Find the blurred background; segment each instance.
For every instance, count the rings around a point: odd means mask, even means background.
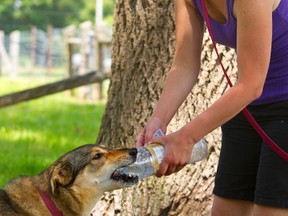
[[[109,80],[108,76],[89,85],[71,89],[54,94],[49,94],[33,100],[28,99],[20,103],[16,103],[12,96],[9,105],[3,105],[7,98],[12,94],[47,84],[65,80],[77,76],[81,77],[90,72],[109,74],[111,65],[111,52],[114,0],[79,0],[75,1],[67,0],[2,0],[0,6],[0,150],[0,186],[4,185],[9,179],[22,175],[35,175],[44,169],[65,152],[83,144],[95,142],[105,107]]]

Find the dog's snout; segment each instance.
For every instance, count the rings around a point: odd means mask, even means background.
[[[131,148],[129,151],[129,155],[134,156],[138,155],[137,154],[137,148]]]

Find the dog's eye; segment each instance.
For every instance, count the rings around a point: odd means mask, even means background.
[[[98,160],[104,155],[101,153],[97,153],[94,157],[93,159]]]

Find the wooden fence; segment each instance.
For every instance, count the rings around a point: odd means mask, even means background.
[[[74,25],[69,26],[64,29],[64,37],[66,50],[67,68],[69,76],[80,75],[84,74],[88,71],[96,70],[103,73],[109,73],[110,69],[109,67],[105,66],[105,61],[110,54],[111,50],[112,37],[112,33],[109,27],[104,24],[99,24],[95,29],[90,21],[85,22],[81,23],[79,29]],[[99,82],[93,86],[92,90],[89,96],[93,99],[99,99],[103,98],[103,82]],[[88,93],[84,86],[79,92],[81,98],[83,98]]]
[[[0,97],[0,107],[8,106],[20,102],[36,98],[61,91],[89,84],[92,84],[92,87],[81,87],[78,92],[80,98],[85,98],[88,94],[91,100],[103,99],[103,82],[110,77],[110,65],[105,64],[106,60],[111,58],[111,49],[112,33],[109,27],[103,24],[101,24],[95,28],[93,26],[91,22],[87,21],[80,24],[79,28],[73,25],[67,27],[63,30],[64,36],[63,41],[65,49],[66,68],[68,79],[51,84],[7,95]],[[0,30],[0,76],[1,74],[1,65],[5,64],[6,68],[8,66],[10,77],[16,77],[18,72],[19,52],[19,38],[20,32],[16,31],[10,34],[10,41],[9,54],[6,49],[3,42],[4,32]],[[34,71],[35,57],[36,36],[37,29],[32,27],[31,32],[31,58],[30,62],[31,64],[30,73],[32,76]],[[48,75],[52,64],[52,58],[47,56],[51,56],[51,49],[50,45],[53,28],[49,27],[47,31],[47,36],[50,41],[47,46],[47,55],[46,62]],[[90,71],[97,71],[97,75],[92,73],[86,74]]]
[[[63,64],[64,60],[64,47],[58,46],[61,42],[61,29],[55,29],[51,26],[49,26],[46,31],[40,30],[35,27],[31,27],[30,31],[14,31],[9,34],[6,33],[2,30],[0,30],[0,75],[7,75],[12,78],[16,78],[24,70],[26,75],[34,76],[37,68],[38,71],[40,67],[47,71],[45,75],[50,75],[51,69],[55,65],[59,67],[59,64]]]

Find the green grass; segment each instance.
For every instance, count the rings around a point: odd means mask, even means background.
[[[22,175],[35,175],[55,161],[59,156],[81,145],[88,143],[95,143],[103,114],[105,105],[104,103],[88,103],[79,102],[79,99],[73,98],[66,92],[64,92],[12,106],[0,109],[0,188],[9,180]],[[0,77],[0,95],[32,87],[44,82],[39,80],[23,79],[11,80]]]

